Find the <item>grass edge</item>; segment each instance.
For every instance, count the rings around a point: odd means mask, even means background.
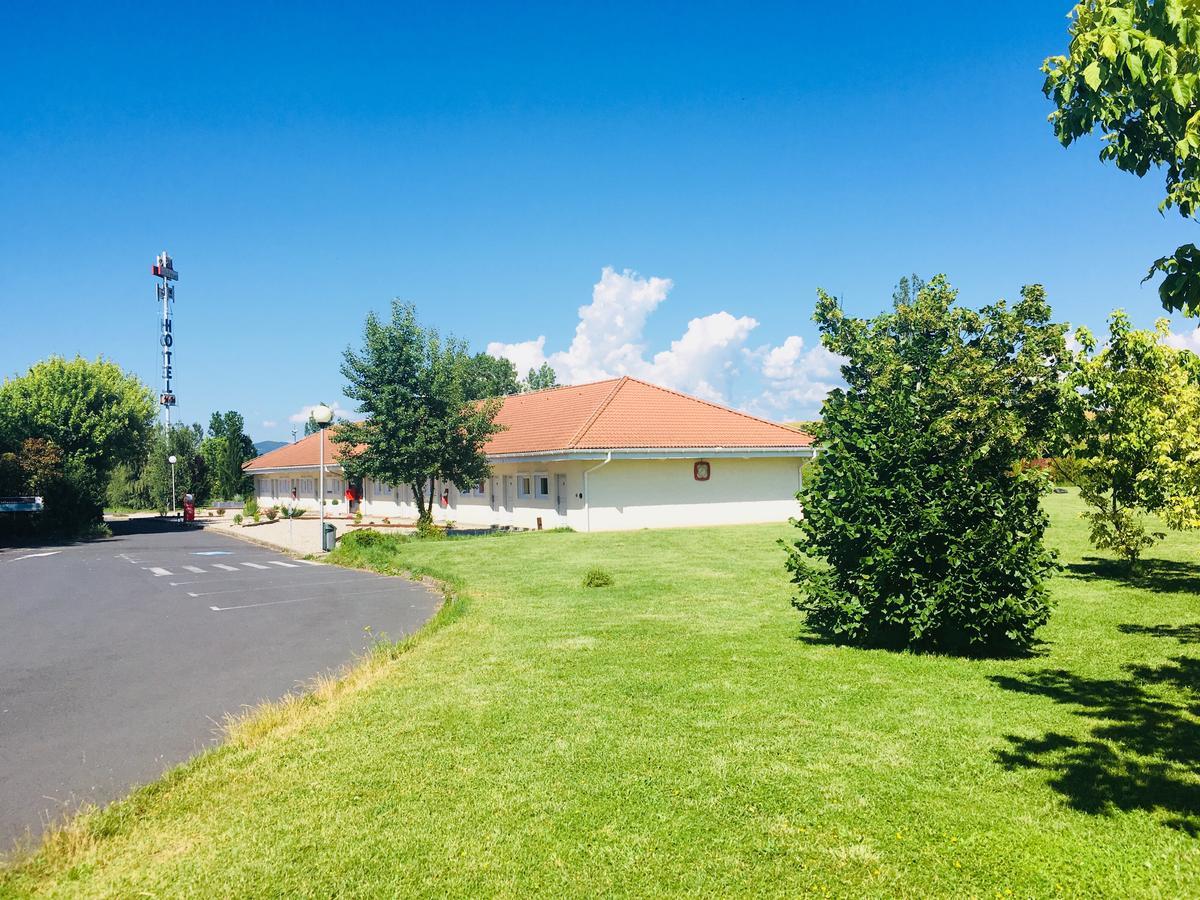
[[[349,697],[375,684],[394,663],[463,616],[470,606],[470,597],[455,578],[438,579],[426,573],[383,571],[379,573],[404,578],[441,593],[442,601],[435,612],[419,629],[395,642],[377,640],[366,652],[330,673],[321,673],[279,698],[262,701],[238,713],[226,713],[221,723],[222,741],[169,768],[152,781],[133,787],[123,796],[103,806],[84,802],[77,810],[47,824],[39,838],[27,842],[20,838],[8,852],[0,852],[0,898],[23,895],[9,893],[25,878],[33,881],[69,870],[100,850],[102,843],[116,837],[136,822],[146,805],[172,785],[196,773],[231,752],[254,750],[269,738],[285,738],[310,723],[314,715],[339,699]],[[346,568],[380,570],[337,560],[330,563]]]

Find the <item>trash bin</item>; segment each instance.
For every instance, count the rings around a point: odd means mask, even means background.
[[[325,551],[333,551],[336,540],[336,526],[330,523],[324,523],[322,530],[322,549]]]

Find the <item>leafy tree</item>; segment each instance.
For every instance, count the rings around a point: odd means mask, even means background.
[[[468,399],[481,400],[493,397],[502,397],[520,392],[516,369],[512,362],[506,358],[498,358],[486,353],[478,353],[468,359],[468,385],[467,389]]]
[[[795,523],[802,537],[789,551],[788,566],[800,591],[793,604],[806,614],[810,627],[832,638],[862,645],[974,653],[1011,651],[1026,647],[1050,613],[1044,580],[1055,564],[1042,539],[1048,521],[1038,502],[1045,487],[1038,474],[1021,470],[1021,460],[1043,455],[1056,432],[1062,408],[1060,377],[1067,359],[1063,326],[1052,323],[1042,287],[1028,286],[1012,307],[1001,301],[975,312],[955,306],[956,292],[938,275],[912,299],[870,320],[847,317],[835,299],[820,291],[815,317],[825,346],[848,359],[841,371],[848,387],[832,391],[824,405],[819,433],[824,452],[800,494],[805,516]]]
[[[306,437],[316,433],[320,430],[320,426],[316,421],[311,412],[304,426],[304,436]]]
[[[531,368],[520,386],[523,393],[551,388],[558,386],[555,370],[549,364],[544,362],[537,370]]]
[[[1103,141],[1099,157],[1141,177],[1154,168],[1164,168],[1166,192],[1159,210],[1175,207],[1183,217],[1194,217],[1200,196],[1200,5],[1192,0],[1087,0],[1073,7],[1068,54],[1048,57],[1041,68],[1046,75],[1043,91],[1058,107],[1049,117],[1058,138],[1066,147],[1079,138],[1098,130]],[[1158,290],[1164,308],[1200,316],[1200,252],[1194,244],[1187,244],[1154,262],[1147,279],[1159,271],[1166,275]]]
[[[893,304],[909,305],[915,302],[921,290],[926,287],[926,281],[915,273],[908,276],[901,276],[893,293]]]
[[[83,527],[101,514],[110,473],[121,463],[135,464],[141,459],[153,422],[156,409],[152,392],[134,376],[124,373],[116,364],[100,358],[94,361],[53,357],[33,365],[25,375],[6,380],[0,387],[0,450],[21,457],[31,446],[51,447],[62,457],[54,479],[55,497],[46,497],[45,527],[66,532]],[[28,445],[30,438],[44,444]]]
[[[222,413],[218,411],[211,414],[208,431],[210,443],[203,453],[205,459],[212,472],[213,490],[224,499],[231,499],[240,496],[250,489],[251,480],[243,470],[244,464],[258,455],[252,441],[244,432],[244,420],[240,413],[232,411]]]
[[[1097,353],[1095,339],[1087,329],[1079,328],[1076,336],[1083,348],[1069,382],[1074,390],[1068,398],[1068,428],[1075,443],[1078,464],[1075,478],[1082,498],[1093,508],[1085,514],[1090,524],[1092,542],[1098,549],[1110,549],[1134,566],[1143,552],[1165,535],[1148,530],[1141,513],[1160,513],[1172,528],[1200,527],[1200,481],[1194,460],[1200,459],[1200,360],[1191,352],[1167,347],[1161,339],[1170,331],[1167,319],[1160,319],[1154,332],[1135,330],[1122,310],[1111,316],[1108,344]]]
[[[344,394],[357,402],[365,421],[340,423],[332,439],[342,446],[341,464],[350,478],[376,478],[388,483],[410,485],[417,502],[420,524],[426,526],[432,521],[434,478],[464,487],[491,474],[483,446],[501,428],[493,422],[502,402],[497,398],[478,400],[472,396],[478,383],[473,380],[472,359],[463,343],[452,338],[443,339],[436,330],[421,327],[413,305],[394,301],[390,321],[384,322],[371,312],[366,319],[361,350],[346,349],[341,371],[348,383]]]
[[[192,425],[172,424],[169,440],[166,429],[162,427],[155,429],[145,462],[141,470],[137,490],[146,500],[145,505],[149,508],[165,511],[170,508],[172,500],[170,455],[176,456],[175,475],[175,498],[177,507],[182,505],[182,499],[185,493],[193,494],[198,504],[204,504],[210,497],[211,482],[207,463],[201,449],[205,429],[198,423]]]
[[[210,436],[203,437],[199,445],[198,451],[204,462],[208,477],[208,487],[206,492],[208,496],[224,499],[236,499],[237,493],[231,497],[224,492],[219,481],[220,474],[224,469],[228,455],[226,438],[222,436]]]

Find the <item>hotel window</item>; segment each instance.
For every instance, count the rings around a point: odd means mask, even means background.
[[[540,499],[547,499],[550,495],[550,482],[548,473],[536,473],[534,476],[534,482],[535,496]]]
[[[529,498],[532,494],[532,477],[527,473],[518,473],[516,477],[517,485],[517,494],[518,498]]]

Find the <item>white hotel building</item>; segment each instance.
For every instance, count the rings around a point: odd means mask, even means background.
[[[505,427],[485,447],[493,471],[491,477],[462,491],[452,484],[435,484],[434,520],[465,526],[493,526],[531,529],[565,527],[588,531],[785,521],[801,512],[796,498],[804,462],[815,455],[811,435],[626,376],[622,378],[505,397],[496,421]],[[349,515],[354,511],[345,499],[346,478],[337,460],[341,447],[329,440],[328,430],[262,455],[247,464],[260,505],[289,503],[294,491],[299,504],[317,508],[320,441],[324,439],[326,515]],[[415,521],[417,510],[409,486],[368,481],[357,487],[363,516]]]

